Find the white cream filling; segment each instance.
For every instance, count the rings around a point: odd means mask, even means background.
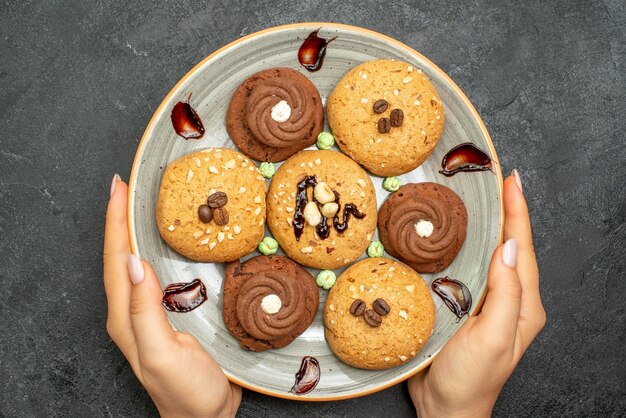
[[[261,304],[261,308],[265,313],[270,314],[275,314],[280,311],[282,306],[282,302],[278,295],[274,294],[270,294],[262,298]]]
[[[433,225],[430,221],[421,219],[420,220],[416,222],[414,226],[415,228],[416,233],[422,238],[427,238],[431,236],[434,230],[434,226]]]
[[[271,110],[271,116],[274,121],[281,123],[285,122],[290,119],[291,113],[291,108],[286,100],[281,100],[273,106]]]

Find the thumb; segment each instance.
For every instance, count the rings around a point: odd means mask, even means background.
[[[509,345],[515,341],[520,312],[522,290],[520,281],[515,268],[517,261],[517,243],[514,239],[510,239],[494,251],[489,270],[487,282],[488,292],[483,307],[476,324],[487,339],[499,345],[505,341]]]
[[[162,303],[162,291],[154,270],[147,262],[143,262],[132,253],[128,260],[128,269],[133,286],[132,287],[129,307],[132,327],[140,355],[157,355],[166,351],[170,352],[172,344],[176,342],[175,332],[168,321]]]

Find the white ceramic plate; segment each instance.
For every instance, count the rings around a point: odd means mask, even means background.
[[[422,55],[396,40],[365,29],[331,23],[303,23],[272,28],[246,36],[226,46],[207,57],[180,80],[159,106],[146,129],[136,155],[130,179],[129,225],[133,252],[153,265],[163,286],[200,277],[207,287],[208,300],[197,309],[188,313],[167,313],[174,328],[194,334],[206,350],[221,366],[230,380],[250,389],[273,396],[302,400],[330,400],[350,398],[378,391],[406,379],[428,365],[441,348],[462,324],[435,294],[436,320],[434,333],[418,356],[404,365],[384,371],[368,371],[356,369],[341,363],[332,353],[325,341],[322,314],[327,292],[320,289],[320,307],[313,323],[307,331],[284,349],[255,353],[242,350],[226,329],[221,317],[223,265],[192,262],[173,251],[160,239],[155,220],[156,201],[163,169],[173,160],[198,149],[210,147],[235,148],[226,131],[225,114],[232,94],[239,84],[256,71],[272,67],[290,67],[303,73],[315,84],[324,100],[347,71],[362,62],[382,58],[392,58],[406,61],[423,70],[436,86],[443,102],[446,121],[443,135],[433,154],[421,167],[402,177],[404,183],[430,181],[445,184],[462,197],[468,212],[467,238],[459,255],[448,269],[435,275],[423,275],[428,282],[447,275],[465,282],[474,298],[473,314],[479,308],[484,296],[487,271],[491,254],[501,240],[502,218],[502,177],[494,148],[482,121],[469,101],[449,77]],[[450,148],[462,142],[472,142],[489,153],[494,161],[494,171],[463,173],[448,178],[438,173],[441,159]],[[206,133],[202,139],[185,141],[175,134],[170,117],[172,107],[179,101],[184,101],[193,92],[191,103],[204,123]],[[319,27],[321,37],[338,37],[329,45],[322,70],[310,73],[298,64],[297,53],[304,38]],[[321,379],[315,390],[304,396],[296,396],[288,392],[294,383],[294,377],[304,355],[312,355],[320,361]],[[382,178],[373,177],[379,206],[389,194],[382,187]]]

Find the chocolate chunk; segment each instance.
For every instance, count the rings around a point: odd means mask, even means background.
[[[365,310],[366,305],[364,301],[360,299],[356,299],[352,304],[349,309],[350,313],[355,316],[359,316],[363,314]]]
[[[211,208],[207,205],[203,204],[198,207],[198,216],[201,222],[205,223],[209,223],[212,220],[213,216]]]
[[[404,117],[403,111],[400,109],[393,109],[391,112],[390,117],[390,121],[392,126],[394,127],[398,127],[402,126]]]
[[[225,208],[222,207],[214,209],[213,214],[213,218],[215,222],[218,226],[222,226],[228,224],[229,220],[229,217],[228,212]]]
[[[379,133],[387,133],[390,131],[391,127],[391,123],[389,119],[387,118],[380,118],[377,125]]]
[[[388,304],[385,300],[381,298],[377,298],[373,303],[373,308],[375,312],[382,316],[386,315],[390,312],[390,308]]]
[[[220,208],[224,206],[225,206],[228,201],[228,199],[226,193],[222,192],[215,192],[208,197],[207,202],[208,206],[212,208]]]
[[[177,312],[188,312],[196,308],[204,302],[207,298],[205,286],[200,279],[196,279],[188,283],[172,283],[165,288],[162,299],[162,304],[168,311]]]
[[[378,100],[374,103],[373,108],[374,112],[378,114],[385,112],[388,108],[388,103],[385,99],[382,99]]]
[[[367,309],[364,313],[364,317],[365,321],[369,325],[373,327],[378,327],[382,324],[382,319],[378,313],[377,313],[372,309]]]

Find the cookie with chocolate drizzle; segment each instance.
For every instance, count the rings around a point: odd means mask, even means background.
[[[343,154],[335,151],[314,150],[300,152],[289,159],[281,166],[273,177],[267,199],[269,227],[273,235],[290,258],[305,266],[323,269],[334,269],[351,263],[363,253],[371,240],[376,224],[376,194],[369,176],[359,165]]]
[[[420,273],[432,273],[441,271],[450,265],[459,252],[465,240],[467,224],[467,212],[462,200],[454,191],[440,184],[426,182],[426,183],[407,184],[389,196],[380,208],[378,223],[380,238],[387,252],[403,261]]]
[[[256,160],[272,162],[282,161],[314,143],[324,124],[324,113],[320,95],[313,83],[303,74],[287,68],[270,68],[257,73],[245,80],[236,90],[231,100],[227,114],[227,130],[233,141],[244,154]]]

